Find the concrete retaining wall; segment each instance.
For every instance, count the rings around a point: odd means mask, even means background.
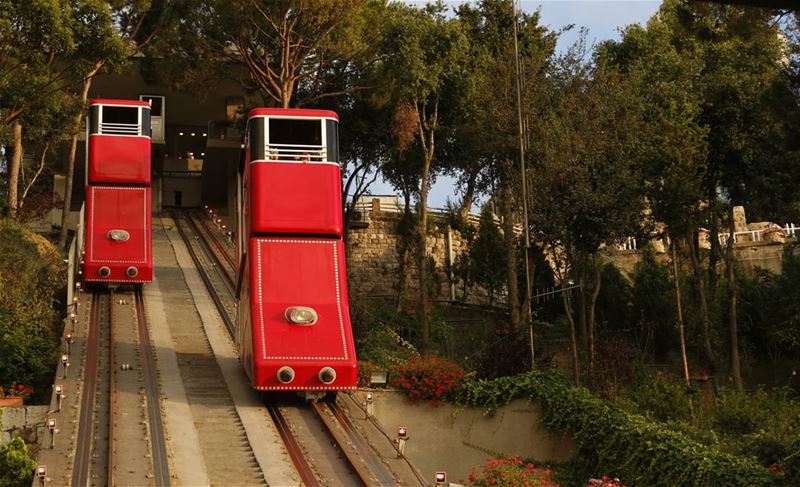
[[[423,474],[431,478],[436,471],[447,471],[449,480],[454,481],[468,477],[473,466],[483,464],[488,456],[504,456],[519,455],[527,460],[567,462],[574,454],[574,441],[567,435],[555,434],[545,429],[541,421],[541,411],[538,405],[524,400],[516,400],[498,410],[494,416],[487,416],[482,408],[460,408],[450,405],[434,407],[424,403],[419,404],[411,403],[401,393],[390,391],[376,391],[374,395],[375,417],[389,434],[394,434],[398,426],[407,426],[410,438],[407,443],[405,453]]]

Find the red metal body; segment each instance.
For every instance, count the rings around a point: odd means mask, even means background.
[[[134,136],[114,136],[91,134],[88,141],[88,179],[91,184],[140,184],[151,185],[150,139],[146,137]]]
[[[236,337],[241,359],[254,387],[260,390],[330,391],[356,388],[357,382],[357,364],[350,320],[341,214],[341,176],[338,162],[335,113],[321,110],[257,109],[252,111],[248,126],[245,161],[240,180],[239,245],[239,303]],[[312,324],[293,324],[287,316],[287,309],[299,306],[314,309],[317,320]],[[336,373],[333,381],[323,382],[323,368],[331,368]],[[279,379],[279,370],[290,368],[294,376],[288,381]]]
[[[152,282],[151,189],[148,187],[102,186],[88,186],[87,191],[85,214],[86,225],[84,274],[87,281],[110,282]],[[108,235],[113,230],[123,230],[129,234],[127,241],[114,241]],[[106,265],[110,270],[110,275],[106,278],[99,277],[99,269]],[[127,275],[128,267],[137,267],[137,274],[134,278]]]
[[[143,283],[152,281],[151,171],[149,105],[141,101],[100,99],[91,101],[87,121],[87,178],[84,220],[84,249],[83,276],[86,281],[114,283]]]

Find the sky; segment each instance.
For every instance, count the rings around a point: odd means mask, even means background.
[[[644,24],[657,10],[660,4],[660,0],[555,0],[533,1],[522,0],[518,3],[526,13],[539,9],[541,13],[541,22],[552,30],[557,30],[566,25],[573,24],[574,28],[563,35],[559,42],[558,50],[564,49],[577,39],[581,27],[588,28],[588,36],[587,40],[590,45],[607,39],[619,39],[619,29],[633,23]],[[459,199],[454,179],[447,177],[439,177],[433,185],[429,197],[429,207],[444,207],[448,197],[456,203]],[[371,187],[369,193],[377,195],[395,194],[394,189],[386,182],[378,180]],[[406,0],[406,3],[424,5],[425,1]],[[456,5],[464,2],[458,1],[447,1],[448,4]]]

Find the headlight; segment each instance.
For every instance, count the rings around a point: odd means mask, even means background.
[[[318,316],[316,312],[313,308],[301,306],[292,306],[285,309],[285,319],[290,323],[300,325],[312,325],[316,323],[318,319]]]

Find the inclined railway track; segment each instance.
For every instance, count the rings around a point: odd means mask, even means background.
[[[149,477],[157,487],[170,486],[170,474],[155,365],[150,345],[143,297],[139,288],[132,292],[98,289],[92,294],[84,362],[82,396],[71,482],[72,487],[85,487],[91,485],[107,485],[128,484],[132,481],[150,483]],[[120,362],[124,360],[135,361],[140,367],[141,377],[135,372],[119,372]],[[136,395],[140,379],[144,384],[146,412],[129,396]],[[139,412],[146,417],[145,426],[149,433],[150,442],[146,444],[142,430],[137,423],[129,420]],[[133,327],[119,317],[133,316],[135,323]],[[127,304],[132,300],[136,301],[135,312]],[[120,370],[133,370],[128,365]],[[120,394],[128,394],[121,401]]]
[[[312,468],[296,434],[281,410],[287,408],[287,412],[310,408],[329,436],[334,441],[348,466],[364,486],[389,486],[400,485],[393,475],[367,443],[341,408],[334,403],[322,403],[312,402],[301,406],[293,405],[278,405],[275,400],[265,399],[265,406],[281,437],[292,461],[303,483],[308,486],[317,486],[321,485],[315,472]],[[197,222],[189,214],[183,215],[174,213],[172,217],[195,265],[208,290],[215,305],[231,336],[234,336],[234,318],[229,313],[234,307],[230,302],[234,301],[233,288],[235,265],[229,253],[216,235],[214,229],[201,220]],[[229,292],[224,298],[212,282],[221,279],[232,285],[226,287]],[[187,228],[191,231],[192,236],[187,232]]]

